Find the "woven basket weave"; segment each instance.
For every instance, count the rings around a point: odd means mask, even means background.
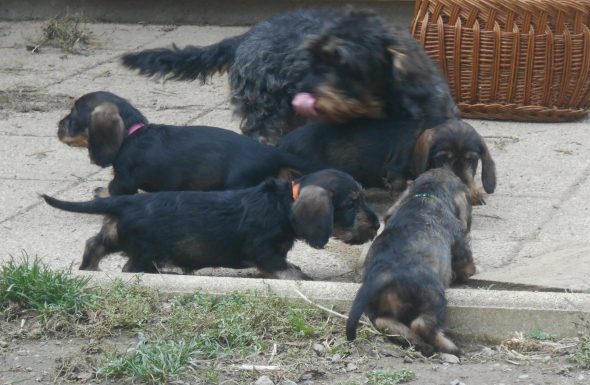
[[[432,58],[438,62],[446,75],[454,97],[464,117],[527,121],[565,121],[577,119],[587,115],[590,104],[590,0],[417,0],[411,31]]]

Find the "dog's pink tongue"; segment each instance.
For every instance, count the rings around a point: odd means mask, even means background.
[[[317,116],[317,112],[315,109],[315,105],[316,99],[312,94],[308,93],[297,93],[294,97],[292,101],[292,105],[297,113],[303,116]]]

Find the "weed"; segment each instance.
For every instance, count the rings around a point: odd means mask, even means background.
[[[400,383],[409,382],[415,379],[416,377],[415,373],[407,369],[403,368],[395,371],[383,370],[375,370],[367,374],[368,384],[373,385],[391,385]]]
[[[13,257],[0,268],[0,308],[5,309],[14,303],[25,309],[32,309],[46,317],[58,313],[81,316],[84,310],[93,304],[97,299],[96,294],[88,288],[89,278],[77,277],[72,276],[71,268],[65,271],[55,271],[51,270],[37,258],[30,261],[28,255],[24,254],[18,262]]]
[[[57,47],[68,52],[73,52],[84,46],[89,44],[91,39],[91,34],[83,28],[84,21],[81,17],[71,16],[67,16],[62,18],[54,18],[45,23],[43,27],[43,38],[39,46],[45,44]]]
[[[535,329],[531,331],[530,331],[527,336],[529,339],[533,339],[541,341],[552,340],[555,338],[555,335],[549,333],[541,330],[539,329]]]
[[[153,289],[141,286],[137,283],[127,284],[120,280],[115,280],[112,286],[103,291],[101,301],[96,303],[92,310],[94,314],[95,319],[100,320],[106,328],[113,329],[134,329],[140,327],[153,320],[157,305],[160,300],[159,293]]]
[[[151,343],[140,343],[137,348],[121,356],[115,354],[107,358],[106,363],[99,367],[97,371],[97,376],[111,377],[118,378],[126,376],[131,376],[151,384],[165,384],[177,378],[186,370],[191,358],[198,353],[197,344],[194,340],[184,341],[161,341]]]
[[[576,350],[572,358],[571,359],[579,368],[584,369],[590,369],[590,336],[583,336],[580,344]]]

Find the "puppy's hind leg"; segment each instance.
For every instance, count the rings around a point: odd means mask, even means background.
[[[430,344],[439,351],[446,353],[457,355],[461,355],[461,350],[448,338],[444,334],[437,325],[439,325],[434,316],[430,315],[422,314],[413,321],[412,322],[410,328],[425,341]]]
[[[92,237],[87,240],[82,262],[79,268],[81,270],[99,271],[98,265],[104,256],[113,252],[118,251],[118,246],[117,241],[118,237],[116,227],[117,221],[112,217],[106,217],[104,221],[103,226],[100,231],[96,236]]]

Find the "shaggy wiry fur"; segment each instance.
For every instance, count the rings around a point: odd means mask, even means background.
[[[216,72],[228,72],[231,91],[231,101],[242,120],[241,128],[244,133],[265,142],[274,143],[285,133],[302,124],[310,117],[316,117],[324,121],[343,122],[359,117],[380,118],[402,117],[419,118],[456,116],[458,111],[451,97],[448,86],[440,72],[418,43],[405,30],[389,28],[383,20],[370,11],[347,8],[298,10],[271,18],[256,25],[243,34],[206,47],[164,48],[146,50],[122,56],[124,65],[146,75],[165,76],[175,79],[197,79],[204,81]]]
[[[459,120],[439,118],[426,120],[403,119],[387,120],[358,119],[342,124],[312,123],[296,129],[281,138],[278,147],[299,157],[326,167],[338,169],[350,174],[365,187],[388,187],[395,191],[401,191],[405,188],[407,180],[412,180],[428,169],[448,166],[469,187],[473,205],[484,203],[483,196],[475,185],[474,177],[480,159],[482,164],[482,181],[486,193],[493,193],[496,185],[495,164],[482,137],[468,124]]]
[[[188,272],[207,267],[226,267],[235,268],[256,267],[266,276],[274,278],[303,279],[308,278],[300,269],[288,263],[286,257],[296,239],[302,239],[315,248],[322,248],[332,235],[348,244],[361,244],[373,238],[379,226],[378,218],[366,204],[360,185],[350,175],[334,170],[324,170],[295,180],[293,190],[290,182],[280,179],[270,179],[253,188],[218,192],[160,192],[100,198],[87,202],[66,202],[44,195],[47,203],[56,208],[74,212],[106,215],[101,232],[88,240],[80,269],[97,271],[101,258],[121,250],[129,259],[123,270],[131,272],[157,272],[158,267],[174,265]]]
[[[243,188],[253,186],[270,177],[300,175],[319,169],[309,162],[239,134],[221,128],[202,126],[190,126],[186,127],[154,124],[149,124],[146,118],[126,100],[107,92],[95,92],[84,95],[76,101],[70,113],[59,122],[58,136],[61,141],[70,145],[88,147],[91,162],[103,167],[113,166],[114,176],[107,189],[99,188],[95,193],[102,197],[110,195],[133,194],[139,189],[150,192],[163,191],[195,190],[204,191]],[[141,122],[143,127],[129,136],[129,127]]]
[[[404,193],[402,197],[388,212],[384,230],[372,244],[364,264],[363,283],[354,300],[346,327],[347,339],[355,340],[358,321],[363,311],[377,327],[400,337],[391,337],[396,342],[415,345],[428,354],[432,347],[444,352],[457,354],[461,351],[443,334],[447,305],[444,290],[454,281],[463,281],[475,273],[475,267],[466,235],[470,230],[471,206],[467,198],[467,187],[447,168],[431,169],[420,176]]]

